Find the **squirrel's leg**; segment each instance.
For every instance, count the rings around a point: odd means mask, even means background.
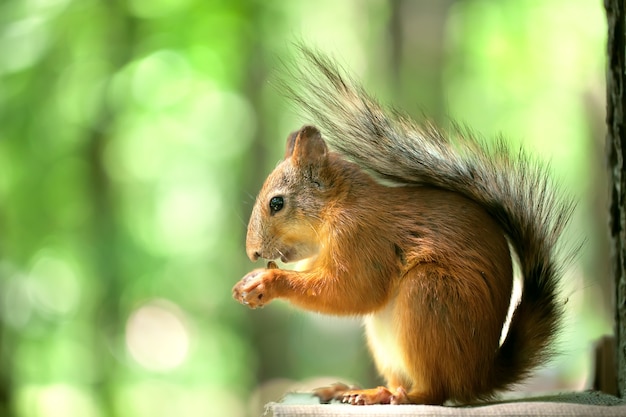
[[[395,300],[394,319],[396,323],[397,344],[408,383],[397,389],[392,403],[441,404],[460,395],[471,397],[476,388],[488,377],[488,367],[491,355],[497,350],[499,334],[493,320],[497,321],[491,304],[489,287],[481,271],[451,269],[450,265],[443,265],[435,263],[416,264],[404,277]]]

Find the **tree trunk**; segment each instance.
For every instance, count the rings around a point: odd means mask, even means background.
[[[626,167],[624,162],[626,154],[626,132],[624,112],[626,108],[626,8],[624,0],[605,0],[608,24],[607,65],[607,132],[608,160],[611,182],[610,221],[611,242],[613,247],[613,265],[616,295],[615,305],[618,379],[618,392],[622,398],[626,397]]]

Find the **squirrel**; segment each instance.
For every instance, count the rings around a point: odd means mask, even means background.
[[[558,296],[564,266],[557,249],[576,202],[560,190],[546,167],[523,151],[512,152],[502,138],[489,144],[467,130],[454,125],[447,133],[430,122],[417,123],[401,113],[380,104],[328,57],[301,45],[301,61],[290,70],[298,84],[281,83],[285,93],[315,121],[288,136],[284,158],[268,176],[257,197],[247,229],[246,250],[250,260],[269,259],[268,267],[253,270],[233,287],[233,298],[253,309],[279,298],[306,310],[334,315],[363,317],[368,346],[386,386],[365,390],[338,384],[314,391],[323,403],[334,399],[351,404],[469,404],[491,399],[497,392],[509,389],[555,355],[554,342],[562,323],[564,304]],[[502,335],[512,297],[514,251],[522,276],[522,295],[510,319],[506,337]],[[286,263],[307,259],[307,267],[300,271],[278,269],[273,261],[279,259]]]

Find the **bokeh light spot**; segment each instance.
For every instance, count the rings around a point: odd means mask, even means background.
[[[36,307],[45,314],[52,315],[67,315],[75,311],[79,304],[81,292],[80,286],[77,275],[73,266],[65,260],[57,256],[49,250],[43,250],[37,257],[35,262],[31,270],[31,295]]]
[[[70,384],[58,383],[59,384],[41,385],[26,385],[17,390],[16,395],[16,406],[18,411],[17,415],[28,416],[65,417],[70,416],[93,417],[98,417],[102,415],[93,394],[87,390]]]
[[[157,371],[167,371],[177,367],[183,363],[187,356],[189,348],[190,336],[184,321],[184,314],[176,305],[168,301],[158,299],[141,306],[132,313],[126,324],[126,344],[129,352],[135,361],[147,369]]]
[[[173,51],[167,50],[160,50],[139,61],[136,66],[132,80],[132,90],[135,100],[148,108],[159,109],[173,105],[188,94],[191,84],[191,69],[185,57]]]

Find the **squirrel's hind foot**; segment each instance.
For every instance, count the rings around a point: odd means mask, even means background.
[[[354,386],[351,387],[342,383],[337,383],[327,387],[322,387],[314,390],[312,394],[319,398],[321,403],[326,404],[333,400],[352,405],[394,404],[400,404],[408,402],[404,389],[399,388],[395,394],[385,387],[381,386],[369,389],[360,389]]]
[[[358,389],[358,387],[354,386],[351,387],[345,384],[337,382],[329,386],[317,388],[313,390],[313,395],[319,398],[321,404],[328,404],[333,400],[337,400],[341,401],[342,395],[346,392],[352,390]]]
[[[393,393],[383,386],[376,387],[378,388],[365,389],[349,390],[343,393],[341,400],[344,403],[355,405],[393,404],[395,405]]]

